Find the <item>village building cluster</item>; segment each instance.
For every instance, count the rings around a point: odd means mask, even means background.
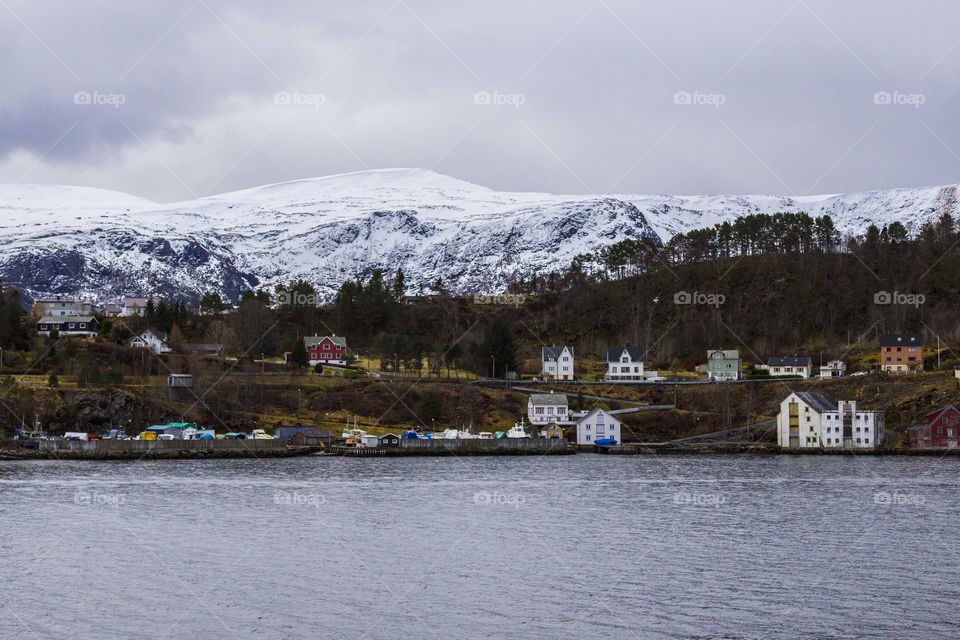
[[[782,400],[776,420],[777,444],[785,450],[835,450],[870,451],[882,445],[884,437],[884,413],[864,409],[854,400],[839,400],[834,403],[818,392],[795,391]],[[530,424],[543,437],[563,437],[564,428],[575,428],[578,445],[614,444],[622,442],[623,423],[616,415],[622,411],[600,409],[571,411],[566,393],[531,393],[526,414]],[[36,328],[39,335],[97,337],[101,328],[98,316],[130,317],[143,316],[151,302],[156,303],[159,297],[127,297],[99,308],[85,300],[55,297],[35,301],[41,312]],[[607,346],[605,367],[598,379],[611,383],[659,382],[666,379],[657,370],[649,367],[647,349],[628,344]],[[847,376],[847,364],[840,358],[815,366],[810,356],[784,354],[753,365],[751,377],[832,379]],[[909,428],[909,447],[916,449],[953,449],[960,443],[960,411],[951,404],[927,415],[925,423]],[[921,334],[888,334],[881,336],[877,371],[895,375],[922,372],[924,340]],[[749,375],[739,349],[708,349],[698,370],[708,381],[727,382],[740,381]],[[566,344],[542,347],[539,377],[542,382],[572,382],[578,379],[574,348]],[[310,365],[349,366],[347,338],[336,335],[314,335],[301,338]],[[161,354],[173,352],[167,334],[150,328],[130,338],[128,345]],[[177,344],[177,351],[203,356],[224,357],[223,346],[218,344]],[[190,387],[193,378],[186,374],[173,374],[168,382],[170,387]],[[302,428],[295,433],[304,444],[318,441],[319,435]]]

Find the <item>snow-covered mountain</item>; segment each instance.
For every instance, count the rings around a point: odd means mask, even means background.
[[[388,169],[293,181],[166,205],[117,192],[79,187],[0,184],[0,278],[32,295],[84,295],[99,299],[153,292],[192,298],[211,290],[233,299],[245,288],[267,286],[303,277],[329,297],[345,279],[369,275],[376,267],[391,272],[402,266],[410,284],[431,283],[439,277],[456,293],[499,292],[514,276],[565,268],[576,254],[596,250],[625,238],[645,236],[665,240],[674,234],[751,213],[788,211],[830,214],[842,232],[860,233],[871,223],[882,225],[898,219],[912,228],[955,208],[956,186],[890,190],[840,195],[792,197],[764,196],[664,196],[624,195],[594,196],[499,192],[423,169]]]

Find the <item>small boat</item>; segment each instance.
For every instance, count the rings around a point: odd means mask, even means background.
[[[479,439],[493,439],[493,433],[491,432],[481,432],[477,435]]]
[[[617,445],[617,440],[610,438],[602,438],[594,441],[594,444],[600,446],[608,446]]]
[[[521,416],[521,422],[514,425],[507,433],[507,438],[528,438],[531,436],[525,431],[523,419]]]
[[[274,439],[277,437],[267,434],[264,429],[254,429],[251,433],[251,439],[263,439],[265,440]]]
[[[360,443],[363,436],[367,436],[367,432],[357,427],[356,418],[353,427],[354,428],[349,428],[349,422],[345,425],[344,430],[341,436],[346,442],[347,445],[355,445]]]
[[[446,429],[439,437],[443,439],[475,439],[478,437],[466,430]]]

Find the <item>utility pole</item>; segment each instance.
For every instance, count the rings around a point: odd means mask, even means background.
[[[940,339],[939,333],[937,334],[937,362],[938,360],[937,370],[939,371],[941,367]],[[0,351],[0,372],[2,372],[2,351]]]
[[[496,379],[495,370],[495,356],[491,354],[492,364],[492,373],[491,378]]]

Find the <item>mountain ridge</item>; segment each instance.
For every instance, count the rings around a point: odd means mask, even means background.
[[[402,266],[412,287],[442,278],[451,291],[463,294],[500,292],[514,277],[565,268],[576,254],[594,251],[625,238],[647,237],[664,242],[672,235],[752,213],[797,212],[831,216],[841,233],[861,234],[869,224],[884,225],[898,219],[914,231],[946,210],[956,214],[956,185],[895,189],[813,196],[730,195],[561,195],[533,192],[503,192],[424,169],[402,168],[364,171],[286,181],[163,205],[121,192],[88,187],[0,184],[0,277],[32,297],[48,295],[83,295],[99,299],[150,293],[194,299],[211,290],[233,300],[246,288],[268,286],[298,278],[310,281],[327,300],[345,279],[368,276],[376,267],[392,272]]]

